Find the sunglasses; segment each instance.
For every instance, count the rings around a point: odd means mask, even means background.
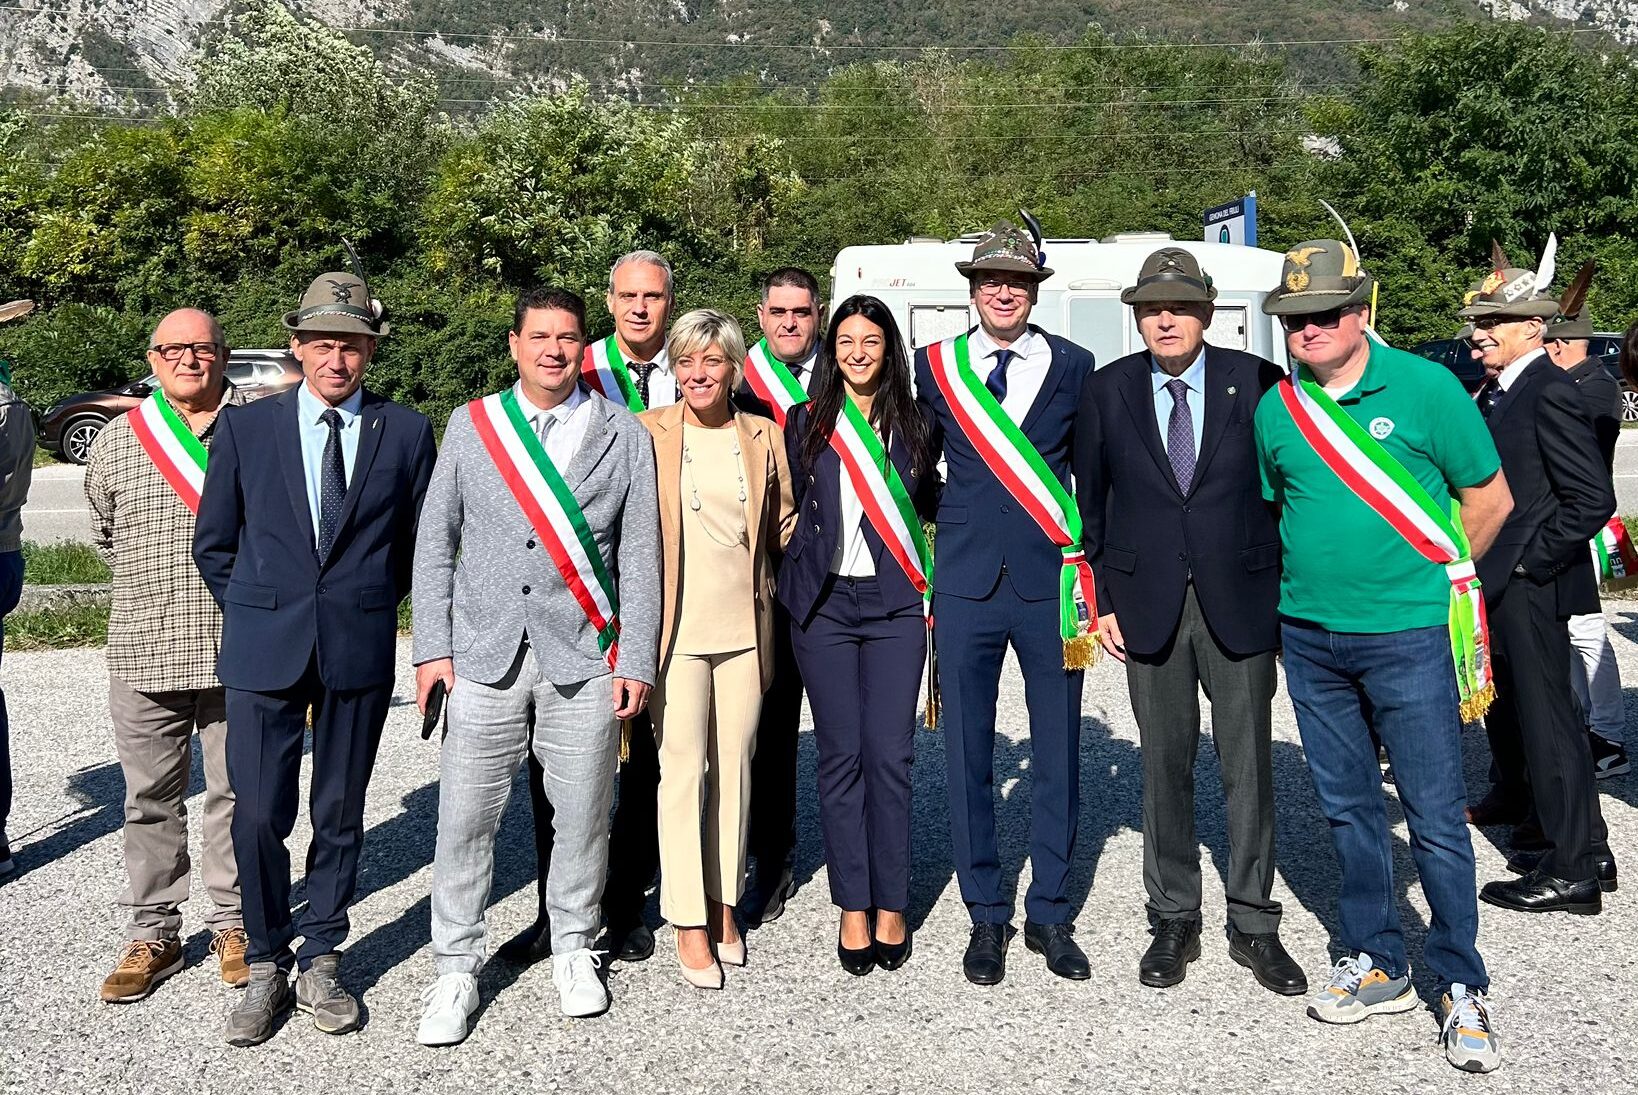
[[[1310,326],[1322,329],[1336,329],[1344,315],[1354,310],[1352,307],[1340,307],[1318,312],[1304,314],[1280,316],[1281,325],[1287,333],[1297,333]]]

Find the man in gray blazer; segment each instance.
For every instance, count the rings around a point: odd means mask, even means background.
[[[547,887],[555,984],[566,1016],[597,1015],[609,1005],[592,942],[600,921],[620,723],[643,711],[655,678],[661,603],[659,533],[654,456],[649,434],[627,410],[588,390],[578,379],[584,341],[584,304],[574,293],[546,288],[520,297],[509,341],[520,379],[511,389],[473,402],[452,413],[423,509],[415,557],[413,596],[418,699],[424,713],[436,682],[448,688],[448,727],[441,756],[439,817],[432,895],[432,937],[437,979],[427,990],[417,1040],[430,1046],[460,1042],[478,1002],[475,975],[486,958],[484,911],[492,882],[495,836],[520,762],[530,747],[544,769],[546,792],[554,811],[555,853]]]

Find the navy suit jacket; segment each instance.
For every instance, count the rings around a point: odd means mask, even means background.
[[[795,489],[797,522],[778,575],[778,598],[799,624],[805,625],[819,602],[841,534],[841,460],[833,448],[826,446],[810,468],[803,459],[804,440],[811,420],[809,403],[793,408],[785,430],[785,443]],[[922,599],[867,518],[862,523],[865,539],[872,556],[885,608],[894,612],[920,603]],[[920,517],[931,521],[937,498],[937,474],[932,467],[914,467],[903,439],[895,434],[889,446],[889,454]]]
[[[927,407],[932,429],[932,460],[942,454],[946,461],[946,480],[936,515],[935,590],[971,600],[986,597],[996,588],[1004,567],[1017,596],[1031,602],[1058,598],[1063,553],[1014,499],[997,475],[961,431],[928,366],[927,349],[916,351],[915,368],[919,402]],[[1076,415],[1084,383],[1094,372],[1093,354],[1072,342],[1032,327],[1051,347],[1053,357],[1039,393],[1019,426],[1061,484],[1068,486]]]
[[[410,590],[416,524],[435,460],[435,441],[426,417],[365,390],[361,407],[359,444],[334,544],[322,567],[318,561],[300,446],[296,388],[280,396],[224,410],[216,428],[200,505],[192,553],[202,576],[225,614],[217,673],[224,686],[267,693],[295,686],[316,654],[322,684],[339,691],[392,685],[394,673],[397,605]]]
[[[1487,419],[1514,505],[1490,549],[1475,564],[1488,603],[1499,601],[1511,582],[1526,581],[1554,587],[1558,619],[1600,611],[1596,574],[1589,564],[1588,542],[1604,525],[1617,507],[1612,482],[1599,451],[1593,427],[1574,382],[1544,354],[1527,366],[1495,403]]]
[[[1074,467],[1088,557],[1096,579],[1099,611],[1116,615],[1128,650],[1140,656],[1159,654],[1174,639],[1191,573],[1201,610],[1214,637],[1236,655],[1277,648],[1280,545],[1277,523],[1261,496],[1252,420],[1260,396],[1284,375],[1275,364],[1241,351],[1206,347],[1204,421],[1195,471],[1187,494],[1180,490],[1156,421],[1150,356],[1146,351],[1121,358],[1100,370],[1083,392],[1076,431]]]

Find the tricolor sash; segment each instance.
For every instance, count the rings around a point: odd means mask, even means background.
[[[584,353],[581,371],[583,379],[594,389],[611,401],[624,404],[633,414],[646,410],[634,381],[619,349],[615,335],[611,335],[587,346]]]
[[[1098,622],[1093,577],[1082,548],[1082,525],[1074,497],[1061,484],[1022,430],[1011,420],[971,367],[966,334],[928,346],[928,362],[933,378],[950,407],[959,429],[1015,500],[1031,516],[1063,555],[1060,579],[1060,626],[1066,669],[1082,669],[1096,662],[1099,647],[1095,638]]]
[[[764,337],[748,351],[745,364],[745,377],[752,390],[770,409],[778,425],[783,429],[791,408],[809,400],[809,396],[787,366],[772,354]]]
[[[1628,588],[1638,583],[1638,553],[1621,517],[1614,516],[1591,542],[1592,552],[1597,565],[1600,582],[1613,591]]]
[[[471,401],[467,406],[477,435],[598,636],[598,644],[611,670],[616,667],[618,655],[619,611],[616,590],[582,510],[519,407],[514,391],[510,390]]]
[[[885,446],[851,398],[845,398],[829,439],[846,473],[841,487],[853,494],[890,555],[923,598],[924,615],[930,632],[933,626],[932,607],[933,558],[918,514],[902,479]],[[929,634],[927,727],[932,728],[937,722],[937,688]]]
[[[1451,584],[1448,620],[1462,719],[1472,721],[1484,715],[1495,695],[1488,645],[1487,616],[1482,591],[1459,518],[1459,503],[1452,501],[1451,512],[1444,512],[1400,462],[1336,403],[1315,381],[1292,374],[1277,384],[1279,396],[1305,441],[1346,487],[1390,525],[1416,551],[1431,562],[1443,566]]]
[[[157,389],[128,413],[128,421],[139,443],[162,476],[189,510],[197,515],[207,462],[207,449]]]

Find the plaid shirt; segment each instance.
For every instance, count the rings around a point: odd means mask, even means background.
[[[102,430],[88,453],[84,487],[91,515],[93,545],[112,570],[112,602],[106,650],[107,669],[138,692],[195,690],[220,686],[214,671],[222,628],[222,613],[202,580],[191,554],[196,518],[166,482],[122,414]],[[224,405],[246,403],[244,395],[230,385]],[[216,421],[215,416],[198,436],[208,450]]]

